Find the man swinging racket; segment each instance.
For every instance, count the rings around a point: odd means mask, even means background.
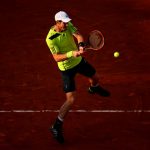
[[[61,107],[58,115],[55,122],[54,123],[50,129],[54,137],[59,143],[63,143],[64,139],[62,131],[63,122],[75,99],[76,90],[75,81],[75,75],[78,73],[87,77],[89,81],[90,85],[88,89],[89,93],[95,93],[105,97],[111,96],[110,95],[109,91],[106,90],[101,87],[99,82],[99,78],[94,67],[85,60],[82,56],[86,50],[86,45],[82,36],[77,29],[71,22],[71,20],[67,13],[63,11],[58,11],[60,12],[56,13],[55,18],[56,24],[50,28],[50,30],[46,38],[46,42],[52,54],[55,61],[56,61],[62,77],[63,83],[63,89],[66,95],[66,100],[62,106]],[[74,41],[74,36],[77,40],[78,44]]]

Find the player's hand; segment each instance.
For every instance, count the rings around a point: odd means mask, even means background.
[[[80,51],[76,50],[78,51],[73,51],[73,57],[77,57],[81,55]]]
[[[85,51],[85,43],[84,42],[80,42],[79,45],[79,50],[80,54],[83,54]]]
[[[81,55],[85,53],[85,48],[83,47],[79,47],[80,56]]]

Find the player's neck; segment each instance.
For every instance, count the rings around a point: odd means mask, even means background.
[[[54,30],[57,32],[61,32],[61,29],[56,25],[54,25]]]

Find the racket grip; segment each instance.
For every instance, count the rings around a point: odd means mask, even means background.
[[[85,47],[86,46],[85,42],[79,42],[78,45],[80,47]]]

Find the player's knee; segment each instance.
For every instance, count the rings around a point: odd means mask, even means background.
[[[75,99],[75,94],[73,93],[67,95],[67,100],[70,105],[72,105],[74,103]]]
[[[73,95],[71,98],[70,96],[67,100],[70,105],[72,105],[74,103],[75,97]]]

